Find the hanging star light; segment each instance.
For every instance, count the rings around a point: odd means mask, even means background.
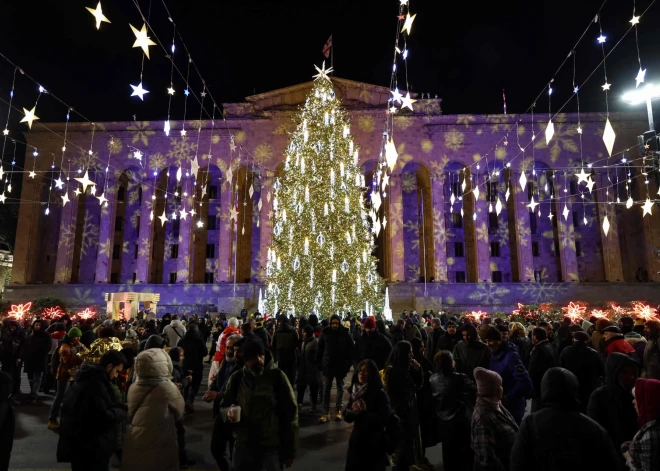
[[[647,198],[643,206],[643,216],[646,216],[647,214],[652,215],[653,203],[647,196]]]
[[[579,174],[575,174],[576,177],[578,177],[578,184],[579,184],[584,181],[586,183],[588,179],[590,176],[590,174],[586,173],[583,167],[581,170]]]
[[[28,110],[24,107],[23,109],[25,116],[21,119],[20,123],[27,122],[29,127],[30,130],[33,122],[34,121],[41,119],[35,115],[36,105],[31,109],[33,110]]]
[[[227,182],[231,184],[233,176],[233,173],[231,167],[227,168],[226,177]],[[270,203],[270,191],[267,196],[267,198],[269,201]]]
[[[505,201],[509,201],[508,200],[510,196],[510,189],[507,185],[507,189],[505,195]]]
[[[407,32],[409,36],[411,33],[412,24],[416,16],[416,14],[411,16],[408,12],[405,19],[404,25],[401,31],[401,33],[408,31]]]
[[[184,127],[180,131],[180,135],[183,137],[185,137],[187,132]]]
[[[391,172],[393,171],[398,157],[398,153],[395,144],[391,138],[389,138],[385,147],[386,160]]]
[[[129,24],[130,28],[131,28],[135,35],[136,39],[133,45],[133,48],[137,47],[141,47],[145,55],[149,60],[149,46],[154,46],[157,44],[148,37],[145,23],[143,25],[141,30],[137,30],[136,28]]]
[[[526,188],[527,183],[527,179],[524,171],[522,171],[521,174],[519,181],[521,188],[524,191]]]
[[[411,105],[417,101],[418,100],[411,99],[410,94],[411,93],[407,92],[406,96],[402,98],[402,102],[401,107],[402,109],[407,107],[408,108],[412,111],[413,111],[413,106]]]
[[[142,82],[141,82],[136,86],[129,84],[133,89],[133,94],[132,92],[131,96],[138,96],[143,102],[143,96],[148,93],[150,93],[150,92],[142,87]]]
[[[602,226],[604,233],[607,237],[610,228],[610,224],[607,215],[605,215]]]
[[[100,0],[96,8],[97,9],[88,8],[90,7],[85,7],[95,18],[96,22],[96,26],[97,30],[99,30],[102,22],[112,23],[103,15],[101,4]]]
[[[499,215],[502,210],[502,203],[498,196],[498,198],[495,207],[496,214],[499,216]]]
[[[99,201],[99,204],[102,205],[109,200],[105,197],[103,192],[100,196],[96,196],[96,197]]]
[[[164,124],[164,131],[167,137],[169,135],[171,129],[170,124],[170,120],[168,119]]]
[[[570,212],[566,204],[565,205],[562,214],[562,215],[566,221],[568,217],[570,213]]]
[[[174,95],[175,93],[175,89],[173,87],[169,87],[167,90],[169,95]]]
[[[179,216],[181,220],[186,220],[188,213],[185,209],[185,207],[184,205],[180,211]]]
[[[607,83],[607,80],[605,84],[601,86],[603,90],[604,91],[606,91],[610,90],[611,84]]]
[[[81,183],[83,188],[83,192],[86,192],[87,187],[91,185],[92,186],[94,186],[94,181],[90,180],[88,174],[88,170],[86,170],[84,176],[82,177],[77,177],[73,179]]]
[[[639,85],[639,84],[644,82],[645,80],[646,69],[642,69],[640,65],[640,67],[638,73],[636,77],[636,89]]]
[[[549,120],[545,131],[546,143],[547,144],[549,144],[553,136],[555,131],[554,129],[554,125],[551,120]]]
[[[191,173],[194,178],[197,179],[197,177],[199,169],[199,165],[198,160],[196,154],[195,156],[191,161]]]
[[[591,179],[591,176],[589,176],[587,180],[586,185],[587,186],[590,193],[591,195],[593,187],[595,185],[595,181]]]
[[[63,202],[62,206],[64,207],[70,200],[66,191],[64,194],[65,195],[61,195],[62,201]]]
[[[607,117],[606,124],[604,130],[603,137],[603,141],[608,151],[609,156],[611,157],[614,143],[616,136],[610,121]]]
[[[159,216],[160,222],[161,220],[161,225],[164,226],[164,225],[168,220],[166,213],[165,207],[161,216]]]
[[[0,203],[5,203],[6,199],[6,196],[3,190],[3,193],[0,193]]]
[[[65,183],[61,180],[61,176],[54,182],[56,187],[56,188],[61,189],[63,188],[63,183]],[[1,171],[0,174],[1,176]]]
[[[190,92],[188,88],[187,88],[185,89],[184,90],[184,94],[186,97],[189,96]]]
[[[534,196],[533,195],[530,201],[526,206],[531,209],[532,212],[534,212],[537,205],[538,207],[539,203],[534,200]]]
[[[599,44],[601,44],[605,42],[606,41],[606,37],[601,34],[597,39]]]
[[[34,179],[36,175],[37,174],[33,171],[35,170],[29,172],[29,178],[33,178]]]
[[[325,61],[323,61],[322,66],[322,68],[318,68],[315,64],[314,66],[318,73],[318,74],[314,75],[315,80],[324,79],[331,81],[330,77],[327,75],[334,71],[333,70],[333,66],[327,69],[325,69]]]
[[[631,20],[629,21],[631,24],[632,25],[636,25],[640,22],[639,21],[640,16],[633,16]]]
[[[235,207],[230,208],[230,212],[229,219],[237,222],[238,212]]]
[[[398,90],[398,88],[394,88],[396,89],[390,92],[391,94],[392,92],[392,101],[395,102],[401,103],[402,99],[403,96],[401,94]]]

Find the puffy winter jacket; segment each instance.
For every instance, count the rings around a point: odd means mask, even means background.
[[[177,346],[178,342],[184,337],[186,333],[186,328],[179,319],[175,319],[168,325],[164,327],[163,331],[163,335],[167,336],[169,340],[169,346],[172,347]]]

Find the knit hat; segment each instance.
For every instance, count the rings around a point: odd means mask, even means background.
[[[67,336],[68,338],[79,337],[83,336],[81,330],[77,327],[73,327],[68,331]]]
[[[265,355],[265,349],[262,342],[260,340],[256,340],[248,339],[245,343],[242,348],[242,356],[244,361],[248,361],[255,358],[260,355]]]
[[[586,332],[582,331],[577,331],[572,334],[573,338],[574,339],[582,343],[587,343],[590,339],[589,335]]]
[[[474,377],[476,381],[478,394],[479,396],[488,397],[499,396],[502,383],[502,379],[498,373],[480,367],[474,368]]]
[[[636,327],[640,326],[644,326],[645,322],[645,319],[641,318],[639,318],[635,320],[634,325]]]
[[[608,332],[620,334],[622,333],[620,328],[617,326],[610,326],[603,329],[603,332]]]
[[[375,329],[376,327],[376,321],[375,317],[371,316],[370,316],[365,319],[365,320],[363,324],[363,328],[366,329]]]

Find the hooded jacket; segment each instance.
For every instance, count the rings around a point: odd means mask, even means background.
[[[354,343],[349,330],[340,324],[336,330],[330,326],[323,329],[321,337],[318,346],[316,361],[325,377],[337,377],[344,378],[352,365]],[[333,315],[331,321],[340,317]]]
[[[631,366],[639,376],[639,366],[636,361],[627,355],[620,353],[613,353],[607,357],[605,369],[606,384],[595,390],[591,395],[587,409],[587,415],[606,429],[615,446],[618,450],[623,442],[631,440],[639,428],[637,421],[637,414],[632,403],[633,399],[631,391],[624,388],[619,379],[619,374],[624,367]]]
[[[186,328],[179,319],[175,319],[165,326],[162,331],[164,335],[168,336],[170,348],[176,346],[180,340],[184,337],[186,333]]]
[[[600,353],[603,354],[605,350],[605,347],[603,339],[603,330],[607,327],[611,325],[610,321],[604,318],[599,318],[596,322],[595,326],[596,330],[592,333],[591,338],[591,346]]]
[[[490,368],[491,355],[490,350],[487,345],[480,341],[475,327],[470,322],[457,329],[457,332],[468,331],[471,339],[469,343],[462,341],[457,344],[454,349],[453,354],[456,365],[456,371],[467,375],[470,379],[474,381],[473,371],[476,367]]]
[[[113,396],[112,385],[104,368],[98,365],[85,363],[75,374],[75,381],[67,392],[62,407],[59,432],[60,436],[57,449],[57,462],[70,462],[74,457],[78,462],[91,463],[105,463],[109,461],[116,447],[116,425],[125,419],[126,413],[124,405],[113,402]]]
[[[25,347],[23,353],[23,358],[25,371],[29,373],[44,372],[46,368],[47,357],[52,345],[52,337],[46,332],[44,322],[39,321],[42,326],[40,330],[34,330],[34,324],[36,320],[33,324],[33,329],[32,333],[25,341]]]
[[[137,380],[128,390],[128,422],[130,426],[126,434],[122,460],[122,471],[139,471],[147,469],[163,471],[179,470],[178,450],[176,446],[176,432],[175,421],[182,418],[184,410],[184,399],[177,387],[171,380],[172,361],[169,355],[162,349],[148,349],[136,356],[134,367]]]
[[[0,351],[0,363],[4,364],[15,364],[16,360],[22,358],[25,341],[25,334],[19,323],[14,320],[10,320],[6,326],[2,330],[2,335],[0,339],[1,350]],[[12,326],[16,328],[13,333],[9,330]]]
[[[526,397],[533,389],[532,381],[519,356],[514,346],[506,342],[502,342],[500,349],[497,352],[491,353],[491,360],[489,369],[499,374],[502,379],[503,394],[508,397],[503,401],[504,405],[518,423],[522,420],[525,412],[526,402]]]
[[[641,427],[635,436],[629,448],[630,457],[628,464],[630,470],[637,471],[656,470],[660,469],[660,400],[660,381],[651,379],[639,378],[635,386],[635,394],[639,415],[639,423]]]
[[[541,392],[542,409],[524,418],[514,444],[511,455],[510,471],[526,471],[530,470],[547,471],[583,471],[588,469],[601,470],[616,470],[619,461],[618,454],[605,430],[598,423],[579,412],[578,396],[579,392],[578,380],[571,372],[562,368],[550,368],[542,379]],[[585,453],[584,444],[596,453]]]
[[[541,383],[543,376],[547,370],[555,366],[554,350],[549,340],[543,340],[534,346],[530,354],[529,367],[529,374],[534,386],[535,397],[540,399],[541,393]]]
[[[656,321],[651,324],[651,334],[647,340],[647,344],[644,352],[643,361],[645,377],[660,380],[660,322]]]
[[[365,359],[373,360],[376,364],[379,371],[384,369],[392,349],[392,345],[387,337],[376,330],[371,333],[365,331],[359,336],[356,347],[356,364]]]
[[[177,346],[182,347],[184,351],[184,357],[183,366],[185,370],[190,370],[201,373],[203,369],[203,360],[208,354],[208,350],[204,341],[198,332],[188,331],[184,337],[179,342]]]
[[[279,364],[292,364],[295,360],[295,354],[299,339],[296,329],[291,326],[287,320],[280,323],[273,336],[271,345],[273,349],[277,351]]]
[[[572,373],[578,378],[579,386],[579,391],[578,396],[580,403],[581,412],[586,412],[589,399],[594,390],[601,386],[601,379],[605,374],[605,365],[603,360],[596,350],[580,342],[574,342],[571,346],[564,349],[560,355],[559,366],[566,369]]]

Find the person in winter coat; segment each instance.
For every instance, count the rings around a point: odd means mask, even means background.
[[[95,321],[91,318],[86,320],[80,327],[82,334],[81,338],[81,342],[85,347],[89,348],[94,340],[96,340],[96,336],[95,332],[93,328]]]
[[[21,371],[23,352],[25,344],[25,333],[16,320],[10,320],[2,331],[0,339],[0,363],[2,363],[1,369],[12,376],[13,384],[13,395],[16,396],[20,393]]]
[[[186,333],[186,328],[179,319],[173,319],[169,324],[162,329],[163,335],[169,339],[169,343],[170,347],[176,346]]]
[[[123,354],[115,350],[110,350],[101,357],[99,364],[85,363],[76,373],[74,382],[67,394],[62,409],[62,414],[57,451],[57,462],[70,462],[72,471],[107,471],[110,466],[110,459],[116,448],[116,426],[126,418],[126,406],[113,400],[112,382],[127,362]]]
[[[188,375],[184,372],[182,364],[185,359],[185,351],[180,347],[173,347],[167,352],[172,361],[172,377],[171,381],[175,384],[183,396],[183,392],[192,379],[192,375]],[[177,441],[179,456],[179,463],[181,467],[195,465],[194,461],[189,460],[186,450],[185,433],[185,428],[183,418],[175,421],[177,436]]]
[[[35,320],[32,325],[32,332],[25,341],[25,347],[23,353],[23,362],[28,378],[30,385],[30,395],[29,402],[35,403],[40,388],[47,363],[47,357],[52,345],[52,338],[46,331],[44,327],[44,322],[40,320]]]
[[[414,323],[412,318],[408,318],[405,322],[404,334],[405,340],[409,341],[416,337],[421,339],[422,335],[419,328]]]
[[[470,434],[471,419],[476,399],[476,386],[465,374],[457,373],[451,352],[442,349],[434,358],[434,366],[435,372],[430,379],[430,383],[433,401],[433,410],[436,423],[436,440],[442,442],[442,460],[445,471],[471,471],[473,459],[470,443],[471,439]]]
[[[529,369],[529,375],[532,381],[534,389],[534,395],[532,399],[531,411],[534,412],[540,409],[541,403],[541,383],[545,372],[551,368],[556,366],[555,353],[550,342],[547,337],[547,330],[541,327],[535,327],[532,332],[532,339],[534,346],[530,354]]]
[[[330,326],[323,329],[318,346],[316,362],[323,376],[323,406],[324,410],[319,422],[324,423],[329,420],[330,398],[333,380],[335,381],[337,393],[336,400],[335,420],[342,421],[341,411],[343,407],[344,380],[352,365],[354,344],[349,330],[341,325],[339,316],[335,314],[330,319]]]
[[[199,333],[197,324],[191,322],[184,337],[178,342],[178,346],[183,348],[185,352],[185,358],[183,362],[184,370],[192,372],[192,379],[184,393],[190,412],[194,412],[193,403],[201,385],[203,369],[203,359],[208,353],[206,344]]]
[[[474,379],[472,375],[476,367],[488,368],[490,366],[491,354],[489,348],[480,340],[475,327],[470,323],[465,323],[461,328],[461,335],[463,340],[456,345],[453,352],[454,360],[456,364],[456,370],[460,373],[466,374],[470,379]]]
[[[527,332],[524,326],[519,322],[514,322],[509,325],[510,334],[509,337],[509,342],[518,348],[518,352],[526,369],[529,369],[529,359],[532,348],[532,343],[530,339],[527,335]]]
[[[491,361],[489,369],[499,374],[502,379],[503,394],[502,403],[514,418],[517,424],[520,424],[524,415],[526,406],[526,396],[532,391],[533,387],[531,379],[520,358],[514,346],[502,340],[501,332],[496,327],[490,327],[484,336],[491,351]]]
[[[605,349],[604,355],[607,356],[615,352],[626,354],[634,353],[634,356],[636,356],[635,350],[625,339],[618,326],[609,326],[603,330],[603,337]]]
[[[294,384],[296,365],[296,350],[298,345],[299,339],[298,333],[291,325],[288,318],[283,315],[272,339],[271,346],[273,350],[277,353],[278,364],[278,368],[285,373],[291,384]],[[256,340],[261,341],[258,337],[254,336]]]
[[[604,343],[603,334],[604,329],[611,325],[611,323],[608,319],[604,318],[599,318],[595,324],[595,329],[591,335],[591,347],[593,348],[601,354],[605,353],[605,347]]]
[[[0,372],[0,470],[4,471],[9,469],[9,463],[13,444],[15,428],[15,412],[10,400],[13,388],[13,380],[10,374],[6,372]]]
[[[600,354],[595,350],[589,346],[589,337],[587,333],[582,331],[573,333],[573,344],[562,351],[559,360],[559,366],[566,369],[575,375],[578,381],[579,385],[578,397],[580,405],[580,412],[586,413],[588,402],[593,391],[601,385],[601,378],[605,376],[605,364]]]
[[[636,332],[632,331],[624,334],[625,341],[629,343],[633,348],[637,356],[640,360],[640,364],[643,360],[644,356],[647,342],[646,338]]]
[[[513,417],[501,403],[502,391],[502,378],[496,373],[479,367],[474,370],[473,374],[476,380],[478,395],[472,418],[471,429],[471,440],[474,453],[474,471],[504,471],[509,469],[509,462],[511,450],[515,441],[518,430],[518,426]]]
[[[322,328],[319,322],[318,316],[315,314],[310,314],[308,318],[308,323],[314,330],[314,336],[318,338],[320,338],[322,334]]]
[[[404,328],[406,323],[404,319],[398,319],[396,325],[391,326],[389,330],[389,334],[390,342],[393,346],[399,342],[405,340],[405,330]]]
[[[414,360],[420,364],[420,368],[423,378],[422,385],[417,392],[417,405],[422,443],[423,465],[430,469],[434,467],[425,455],[427,448],[434,446],[438,443],[435,434],[435,421],[433,416],[427,412],[432,409],[433,405],[432,391],[430,385],[430,378],[434,373],[434,368],[433,364],[425,355],[425,343],[420,338],[412,338],[411,344]]]
[[[600,470],[613,470],[620,469],[617,465],[620,459],[606,431],[595,421],[580,413],[578,380],[573,373],[563,368],[553,367],[547,371],[542,380],[541,393],[542,408],[533,414],[526,416],[521,425],[512,450],[510,467],[510,471],[527,471],[531,470],[548,471],[563,470],[567,471]],[[588,444],[589,448],[598,451],[594,453],[584,453],[584,444]]]
[[[354,424],[349,440],[345,471],[379,470],[384,471],[389,463],[385,448],[385,428],[390,417],[391,411],[388,396],[383,390],[383,386],[377,366],[373,360],[367,359],[361,361],[357,367],[358,383],[350,398],[347,406],[342,415],[346,422]]]
[[[302,408],[305,391],[309,386],[309,393],[311,405],[311,412],[315,414],[319,393],[319,386],[321,383],[321,374],[317,366],[316,361],[319,339],[315,337],[313,329],[310,325],[306,325],[303,329],[303,342],[301,350],[301,357],[299,365],[297,389],[298,403],[298,408]]]
[[[128,422],[130,426],[126,436],[123,454],[122,471],[140,471],[146,469],[152,469],[162,471],[174,471],[179,469],[178,449],[174,445],[177,439],[177,431],[175,422],[183,417],[185,407],[183,398],[178,388],[171,380],[173,367],[171,357],[162,349],[150,349],[142,352],[136,358],[134,367],[137,381],[128,389]]]
[[[227,325],[220,336],[218,342],[218,346],[210,369],[208,382],[211,384],[221,364],[225,354],[226,348],[226,342],[229,337],[236,334],[242,334],[238,327],[239,323],[237,317],[231,317],[228,322]]]
[[[433,318],[431,321],[432,329],[428,335],[427,342],[425,350],[425,355],[429,361],[433,361],[434,358],[437,352],[441,350],[441,339],[445,336],[446,332],[442,327],[441,322],[439,318]]]
[[[451,353],[454,349],[457,344],[462,340],[461,333],[457,331],[457,326],[455,322],[449,321],[446,326],[446,333],[440,337],[438,348],[440,349],[437,351],[444,350],[448,351]]]
[[[625,443],[622,447],[629,471],[652,471],[660,469],[660,381],[652,379],[639,378],[636,382],[634,390],[635,401],[634,405],[638,413],[640,429],[634,437],[631,443]]]
[[[232,461],[232,469],[238,471],[263,469],[274,470],[292,466],[298,442],[298,412],[293,390],[286,376],[266,354],[263,344],[257,341],[248,340],[243,343],[241,354],[246,366],[230,376],[220,408],[220,415],[226,423],[234,424],[235,445]],[[240,419],[236,414],[236,406],[240,406]]]
[[[164,333],[165,326],[166,327],[171,324],[172,317],[170,313],[166,313],[162,318],[160,323],[158,326],[158,332],[162,334],[163,333]],[[174,344],[169,344],[172,345],[176,345]]]
[[[253,332],[262,342],[266,348],[270,348],[271,344],[271,338],[264,326],[263,320],[260,316],[254,320]]]
[[[369,359],[374,361],[380,371],[384,368],[391,351],[392,346],[388,338],[378,331],[375,317],[370,316],[365,319],[363,326],[363,331],[359,337],[356,346],[356,363]]]
[[[643,359],[644,371],[644,377],[647,378],[660,380],[660,321],[656,320],[649,320],[644,325],[644,335],[647,340],[647,344],[645,350]]]
[[[612,353],[607,359],[605,367],[606,371],[606,383],[594,391],[590,398],[587,409],[587,415],[601,425],[608,433],[618,451],[623,443],[631,440],[639,428],[637,421],[637,416],[633,404],[632,389],[639,374],[639,366],[637,362],[627,355],[620,353]]]

